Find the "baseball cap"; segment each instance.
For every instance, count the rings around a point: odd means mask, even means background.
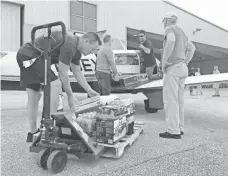
[[[146,30],[140,30],[138,34],[138,36],[144,36],[146,34],[145,31]]]
[[[173,12],[169,12],[164,15],[166,16],[164,16],[162,21],[164,21],[164,19],[174,19],[172,20],[177,21],[178,20],[178,16],[177,13]]]

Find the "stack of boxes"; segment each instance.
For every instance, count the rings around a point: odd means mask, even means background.
[[[99,106],[101,107],[96,108],[96,111],[89,112],[89,111],[78,114],[76,121],[82,128],[90,137],[96,137],[95,141],[99,143],[110,144],[114,144],[120,140],[127,135],[130,135],[134,133],[133,128],[134,130],[134,121],[135,105],[133,100],[129,98],[122,99],[120,98],[111,102],[107,105]],[[94,104],[94,102],[92,103],[90,104]]]
[[[113,144],[121,139],[128,134],[128,135],[133,134],[134,120],[135,106],[133,100],[129,99],[117,99],[112,102],[107,106],[105,106],[101,107],[99,112],[97,112],[96,129],[96,142],[108,144]]]
[[[103,106],[101,107],[99,112],[97,112],[96,127],[96,142],[101,143],[109,144],[113,144],[119,140],[126,135],[127,131],[126,124],[126,118],[127,110],[124,106],[112,105],[106,105],[108,106]]]

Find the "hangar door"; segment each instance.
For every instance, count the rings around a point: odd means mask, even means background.
[[[21,17],[20,12],[21,6],[19,5],[5,2],[1,2],[1,51],[16,51],[19,49],[20,45],[20,41],[21,31],[20,32],[21,26]]]

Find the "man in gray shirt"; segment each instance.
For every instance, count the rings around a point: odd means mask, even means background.
[[[111,90],[111,71],[113,72],[114,76],[114,78],[117,74],[117,70],[114,59],[112,50],[111,49],[111,37],[110,35],[106,35],[103,39],[103,44],[100,49],[97,56],[96,71],[96,77],[98,81],[100,95],[109,95]]]

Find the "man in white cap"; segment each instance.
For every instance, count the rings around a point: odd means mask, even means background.
[[[180,139],[184,132],[184,94],[185,80],[188,75],[188,64],[192,58],[195,50],[195,47],[191,41],[189,41],[183,30],[176,25],[178,18],[177,14],[172,12],[168,12],[163,19],[165,31],[165,35],[163,46],[164,49],[162,59],[162,69],[164,74],[163,85],[163,97],[165,113],[168,128],[166,132],[158,134],[163,138],[167,138]]]

